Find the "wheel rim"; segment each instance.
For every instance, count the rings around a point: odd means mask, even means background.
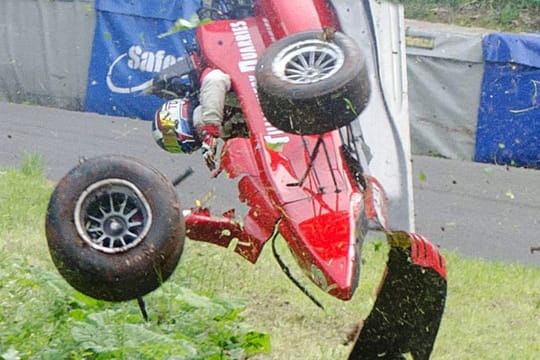
[[[336,73],[343,65],[345,56],[342,50],[335,43],[314,39],[310,39],[292,44],[280,51],[276,57],[272,65],[272,70],[275,75],[282,80],[294,84],[310,84],[318,82],[330,77]]]
[[[74,214],[74,219],[77,231],[81,238],[94,249],[106,253],[115,253],[124,252],[138,245],[147,234],[152,223],[152,212],[147,200],[137,187],[130,182],[122,179],[107,179],[95,183],[88,187],[81,195],[77,201]]]

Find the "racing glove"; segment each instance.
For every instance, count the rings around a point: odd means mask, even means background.
[[[217,147],[220,134],[219,126],[215,125],[204,125],[197,128],[198,135],[202,142],[201,147],[202,154],[205,161],[206,165],[210,171],[216,170],[216,162],[217,164],[216,155]]]

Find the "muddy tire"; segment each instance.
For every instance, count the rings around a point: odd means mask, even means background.
[[[173,273],[182,253],[185,234],[185,224],[174,188],[170,182],[157,171],[132,158],[121,156],[103,156],[83,162],[69,172],[57,185],[49,201],[46,218],[46,234],[50,253],[54,263],[63,277],[76,289],[93,298],[111,301],[124,301],[142,296],[157,288]]]
[[[308,31],[287,36],[268,47],[257,64],[256,75],[260,103],[264,113],[269,122],[277,128],[287,132],[307,135],[324,133],[347,125],[357,118],[367,105],[370,93],[370,85],[365,58],[360,49],[354,41],[343,33],[335,32],[330,40],[322,40],[322,31]]]

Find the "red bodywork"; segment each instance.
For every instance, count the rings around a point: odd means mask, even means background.
[[[199,27],[197,35],[203,60],[208,66],[219,68],[231,76],[233,88],[238,97],[251,134],[251,138],[235,138],[227,141],[221,155],[221,170],[232,178],[241,177],[239,184],[240,199],[249,205],[250,210],[240,225],[231,213],[213,217],[206,209],[195,210],[186,218],[188,238],[229,246],[233,239],[239,240],[234,250],[253,263],[257,260],[265,243],[272,235],[276,226],[288,243],[302,268],[318,286],[332,295],[345,300],[351,298],[358,282],[360,235],[367,229],[357,229],[357,224],[364,224],[365,208],[364,194],[351,177],[341,150],[342,141],[338,131],[326,133],[323,137],[326,151],[320,150],[302,186],[295,186],[307,171],[311,153],[319,136],[301,136],[285,133],[273,127],[265,118],[258,101],[254,71],[259,57],[270,43],[292,33],[332,26],[338,28],[331,10],[325,0],[261,0],[256,3],[256,17],[237,20],[218,21]]]

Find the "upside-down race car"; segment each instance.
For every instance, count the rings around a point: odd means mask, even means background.
[[[398,5],[372,0],[255,0],[249,9],[227,19],[206,23],[196,29],[197,44],[184,63],[169,71],[185,71],[196,84],[199,69],[208,65],[229,74],[243,122],[242,135],[228,137],[220,150],[218,176],[221,172],[238,181],[239,198],[250,210],[239,220],[233,211],[214,215],[206,208],[181,209],[174,185],[156,170],[137,159],[112,155],[87,160],[76,167],[59,182],[49,202],[46,227],[51,255],[60,272],[73,287],[93,297],[113,301],[122,301],[139,298],[160,286],[173,272],[181,256],[185,237],[226,247],[236,242],[235,252],[254,264],[265,245],[279,235],[285,239],[300,266],[311,280],[324,291],[342,300],[351,299],[358,285],[363,241],[369,230],[384,232],[390,246],[389,260],[373,309],[364,322],[350,355],[351,359],[398,358],[408,352],[416,359],[426,359],[430,356],[442,316],[446,297],[446,265],[438,249],[422,236],[414,232],[414,221],[402,7]]]

